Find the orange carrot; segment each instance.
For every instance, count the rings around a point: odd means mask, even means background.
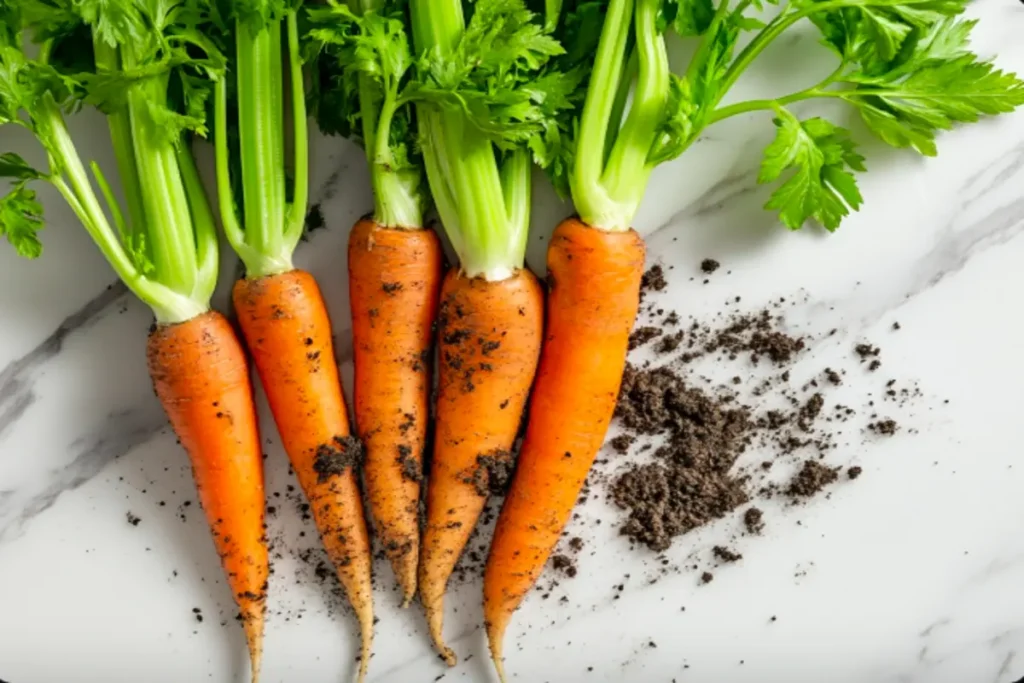
[[[432,639],[445,660],[454,666],[456,656],[443,642],[443,596],[449,578],[486,502],[486,459],[509,457],[536,368],[542,335],[543,297],[540,285],[528,270],[519,270],[509,278],[498,281],[464,277],[454,268],[444,280],[439,320],[440,362],[436,438],[427,496],[427,519],[420,562],[419,585]]]
[[[569,517],[612,418],[624,368],[629,335],[637,313],[645,250],[642,239],[634,231],[610,232],[592,228],[572,218],[557,227],[548,250],[548,269],[553,283],[548,296],[547,327],[538,373],[531,401],[527,430],[513,483],[500,514],[485,571],[484,590],[484,617],[492,655],[502,678],[502,639],[512,614],[538,578]]]
[[[298,269],[281,274],[237,281],[233,298],[238,318],[261,379],[284,446],[303,491],[310,502],[311,512],[328,554],[361,624],[362,648],[359,678],[364,679],[368,665],[373,633],[373,612],[371,586],[371,554],[356,473],[361,455],[361,445],[351,436],[334,353],[330,321],[318,286],[311,275]]]
[[[148,366],[156,392],[178,437],[190,456],[199,499],[211,527],[214,540],[240,613],[249,647],[253,682],[258,679],[261,657],[269,563],[264,528],[264,488],[262,454],[248,368],[244,352],[230,324],[219,313],[209,312],[182,323],[156,326],[149,336],[147,351]]]
[[[432,328],[437,312],[442,264],[440,241],[432,230],[385,228],[370,220],[363,220],[355,225],[349,240],[349,274],[354,346],[355,376],[354,406],[357,429],[365,447],[365,481],[374,527],[403,592],[403,606],[407,606],[416,592],[419,551],[419,503],[422,466],[429,416],[429,406]]]

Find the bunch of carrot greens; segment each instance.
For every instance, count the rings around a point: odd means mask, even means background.
[[[34,168],[14,153],[0,155],[0,175],[12,181],[9,193],[0,202],[0,231],[24,257],[37,257],[42,250],[36,234],[43,224],[42,209],[29,183],[49,182],[64,198],[118,276],[137,297],[151,308],[157,321],[148,338],[147,359],[156,392],[190,458],[200,498],[241,616],[249,645],[254,681],[259,671],[269,564],[263,524],[264,510],[262,455],[245,353],[228,321],[208,307],[217,279],[218,247],[214,219],[189,148],[189,137],[206,132],[204,108],[213,79],[224,72],[225,58],[196,27],[202,21],[196,7],[179,1],[110,3],[38,1],[0,3],[0,124],[23,127],[35,135],[46,157],[46,168]],[[84,103],[96,104],[105,112],[125,199],[124,208],[117,202],[106,175],[94,161],[85,166],[63,118]],[[34,50],[25,50],[29,32],[40,43]]]
[[[630,227],[654,167],[683,153],[711,123],[751,111],[772,111],[777,135],[765,150],[758,182],[780,182],[766,205],[792,230],[812,221],[832,230],[863,202],[853,173],[866,170],[849,131],[819,116],[801,119],[789,107],[796,102],[818,98],[837,99],[853,105],[872,134],[892,146],[935,155],[935,134],[956,124],[1010,111],[1024,103],[1024,83],[970,52],[968,38],[975,21],[961,19],[967,0],[793,0],[771,4],[772,19],[761,20],[762,0],[579,0],[566,3],[558,29],[569,68],[591,67],[582,109],[570,113],[575,138],[561,150],[564,162],[551,164],[557,185],[569,187],[579,215],[559,225],[549,245],[548,268],[551,278],[544,344],[516,475],[500,515],[485,572],[485,619],[493,658],[502,678],[503,636],[511,616],[539,575],[568,518],[611,419],[624,367],[628,337],[636,316],[644,253],[643,241]],[[777,97],[722,105],[723,98],[770,44],[806,19],[817,28],[832,56],[834,70],[818,84]],[[671,73],[666,48],[667,33],[697,40],[696,51],[684,74]]]

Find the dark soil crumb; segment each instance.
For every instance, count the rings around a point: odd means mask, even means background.
[[[407,445],[403,444],[398,446],[398,461],[401,467],[402,475],[407,480],[418,483],[422,482],[423,478],[422,465],[420,461],[413,456],[411,447]]]
[[[709,572],[703,572],[701,576],[701,582],[704,584],[710,583],[714,579],[714,575]]]
[[[664,276],[664,272],[661,265],[654,265],[643,274],[641,282],[641,293],[650,292],[659,292],[664,290],[667,286],[667,281]]]
[[[732,563],[740,560],[744,556],[726,547],[718,545],[713,548],[713,555],[718,559],[726,563]]]
[[[580,552],[584,546],[584,542],[582,538],[578,537],[572,537],[569,542],[569,546],[572,551],[576,553]]]
[[[702,272],[709,274],[713,273],[720,268],[720,264],[717,260],[710,258],[705,258],[700,265]]]
[[[636,437],[626,434],[621,434],[610,440],[611,447],[618,453],[623,455],[628,453],[630,446],[636,441]]]
[[[141,523],[141,518],[135,515],[130,511],[126,513],[127,522],[132,526],[136,527]]]
[[[660,353],[670,353],[678,349],[682,342],[684,333],[680,331],[671,335],[663,336],[656,349]]]
[[[847,472],[849,479],[854,480],[860,477],[863,472],[862,467],[858,466],[853,466],[848,469]]]
[[[899,331],[901,328],[900,322],[896,321],[892,323],[892,328],[890,328],[894,331]]]
[[[808,459],[804,461],[803,465],[786,490],[786,494],[793,497],[810,497],[818,493],[830,484],[834,483],[838,478],[838,470],[824,465],[817,460]]]
[[[842,378],[840,374],[831,368],[826,368],[824,372],[826,379],[832,384],[837,386],[842,384]]]
[[[477,457],[477,466],[466,482],[475,485],[478,494],[482,496],[504,496],[510,486],[515,464],[515,456],[511,451],[499,449],[487,454],[482,454]]]
[[[629,338],[628,345],[628,350],[633,350],[646,344],[662,334],[662,330],[653,326],[643,326],[633,331]]]
[[[763,520],[764,514],[762,510],[756,507],[751,507],[746,510],[743,517],[744,525],[748,533],[755,535],[759,535],[764,530],[765,524]]]
[[[552,557],[552,565],[556,570],[561,572],[570,578],[574,578],[577,574],[577,568],[573,560],[569,557],[563,554],[557,554]]]
[[[868,359],[877,357],[881,354],[879,348],[868,343],[861,343],[856,345],[854,349],[856,354],[860,357],[862,361],[866,361]]]
[[[821,413],[824,404],[824,400],[821,393],[814,393],[807,401],[800,410],[798,424],[801,429],[806,432],[811,430],[811,425]]]
[[[330,444],[322,444],[318,447],[314,463],[314,469],[318,475],[319,482],[324,483],[332,477],[343,474],[349,467],[358,468],[362,462],[363,454],[363,446],[357,437],[351,436],[335,436]]]
[[[899,427],[896,421],[890,418],[878,420],[869,424],[869,429],[874,432],[881,435],[890,436],[895,434]]]

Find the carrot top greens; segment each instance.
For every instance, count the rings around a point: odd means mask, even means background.
[[[28,183],[40,180],[50,182],[63,196],[118,275],[137,296],[149,305],[160,322],[181,322],[207,310],[217,274],[217,243],[214,221],[188,146],[188,136],[206,133],[204,111],[211,76],[224,68],[222,56],[196,28],[198,18],[191,4],[177,0],[139,0],[117,3],[94,0],[9,0],[0,5],[0,125],[18,125],[32,132],[46,153],[47,169],[36,169],[12,152],[0,155],[0,175],[11,180],[10,192],[0,201],[0,231],[23,256],[37,257],[42,249],[36,233],[43,225],[42,209]],[[97,105],[106,114],[127,210],[122,210],[105,175],[95,162],[90,163],[91,178],[65,125],[64,115],[84,103]],[[29,33],[41,44],[31,51],[24,47]]]
[[[280,0],[193,0],[202,12],[204,33],[229,57],[227,69],[216,78],[213,108],[216,165],[220,215],[227,240],[245,264],[247,277],[259,277],[292,271],[292,255],[302,235],[308,197],[308,139],[306,105],[300,51],[297,3]],[[288,132],[292,133],[293,174],[287,172],[285,139]],[[284,112],[290,107],[290,122]]]
[[[812,219],[832,231],[863,202],[853,173],[866,170],[850,131],[820,117],[801,119],[789,108],[793,103],[818,98],[842,100],[855,108],[870,131],[887,144],[934,156],[936,132],[983,116],[1008,112],[1024,103],[1024,83],[969,51],[968,40],[976,21],[960,19],[968,0],[720,0],[717,5],[711,0],[568,0],[558,33],[575,65],[591,65],[583,109],[572,114],[575,137],[561,153],[564,163],[552,165],[557,184],[568,185],[583,221],[608,230],[628,229],[654,167],[683,153],[711,123],[748,112],[766,109],[774,114],[776,138],[766,147],[758,180],[763,183],[781,181],[766,205],[792,230]],[[806,19],[816,27],[832,56],[833,70],[825,79],[801,90],[771,98],[720,104],[740,77],[771,43]],[[668,31],[696,41],[696,50],[684,74],[671,73],[665,44]]]
[[[310,8],[309,52],[314,53],[317,70],[314,90],[317,122],[324,132],[343,135],[362,142],[370,163],[375,202],[374,221],[386,227],[421,228],[426,201],[422,161],[415,144],[414,109],[405,93],[412,76],[413,59],[406,29],[407,3],[403,0],[349,0],[347,5],[331,0],[325,7]]]
[[[562,134],[555,115],[571,106],[569,96],[578,88],[579,76],[574,72],[551,68],[552,59],[565,51],[544,29],[542,18],[529,11],[521,0],[480,0],[468,6],[472,13],[467,19],[462,0],[409,0],[414,48],[419,55],[416,80],[410,84],[405,97],[415,102],[426,171],[433,199],[466,276],[500,280],[522,267],[529,224],[531,156],[543,166],[553,164]]]

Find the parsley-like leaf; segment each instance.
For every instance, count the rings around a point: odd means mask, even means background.
[[[765,150],[758,181],[762,183],[774,182],[790,170],[791,174],[775,191],[764,208],[778,211],[782,222],[791,229],[798,229],[812,218],[830,231],[835,230],[851,209],[857,210],[863,201],[851,171],[864,172],[863,157],[857,153],[856,147],[847,130],[820,118],[813,118],[802,122],[786,110],[779,108],[775,122],[778,129],[776,138]]]
[[[43,207],[37,199],[35,191],[27,187],[24,181],[15,184],[9,193],[0,199],[0,232],[23,258],[37,258],[42,253],[42,245],[36,233],[43,228]],[[6,158],[10,155],[2,155]]]

